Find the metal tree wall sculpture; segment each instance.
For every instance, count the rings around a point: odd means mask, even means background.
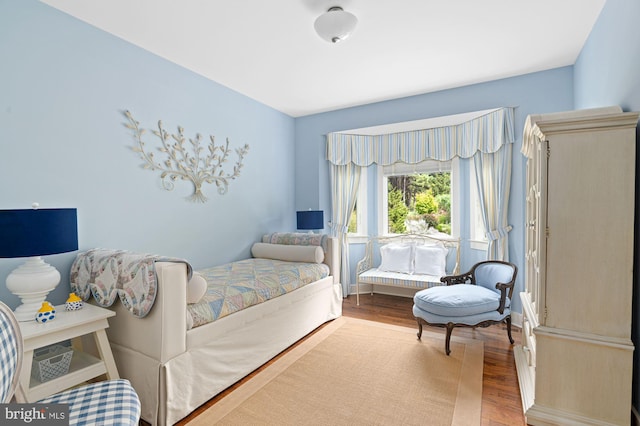
[[[207,198],[202,192],[202,183],[215,183],[219,194],[225,194],[228,189],[229,182],[237,178],[243,166],[242,162],[249,148],[247,144],[235,150],[239,160],[234,164],[232,173],[226,173],[222,168],[227,161],[231,151],[228,138],[225,145],[215,146],[214,136],[209,136],[210,142],[207,147],[208,151],[205,155],[204,148],[201,144],[201,135],[197,133],[194,139],[186,139],[184,135],[184,129],[179,126],[177,134],[171,134],[162,127],[162,122],[158,120],[158,129],[151,132],[160,139],[162,145],[156,149],[165,155],[165,160],[159,162],[155,157],[154,152],[146,151],[142,137],[145,132],[128,110],[123,113],[129,122],[124,125],[132,131],[137,144],[132,150],[138,153],[144,161],[142,168],[160,171],[163,189],[170,191],[174,189],[174,182],[179,179],[192,181],[194,188],[194,193],[186,199],[195,202],[206,202]]]

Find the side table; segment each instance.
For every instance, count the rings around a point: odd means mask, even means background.
[[[20,380],[27,402],[34,402],[61,391],[72,387],[104,374],[110,379],[120,378],[105,331],[108,326],[107,318],[115,316],[115,312],[86,303],[81,310],[73,311],[66,311],[64,304],[56,307],[56,317],[53,321],[42,324],[35,321],[29,322],[21,322],[20,326],[24,342],[24,357]],[[72,339],[74,351],[68,373],[64,375],[42,383],[36,378],[31,375],[33,357],[35,349]],[[98,358],[83,351],[80,337],[91,334],[94,336],[99,354]]]

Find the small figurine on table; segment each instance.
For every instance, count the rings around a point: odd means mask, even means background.
[[[65,305],[66,310],[69,311],[75,311],[83,308],[83,300],[74,293],[70,293]]]
[[[40,323],[45,323],[54,320],[56,312],[55,307],[45,300],[36,315],[35,320]]]

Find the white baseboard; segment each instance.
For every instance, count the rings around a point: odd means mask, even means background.
[[[522,327],[522,320],[523,316],[522,313],[514,312],[512,312],[511,315],[512,321],[512,325],[516,327],[521,329]]]

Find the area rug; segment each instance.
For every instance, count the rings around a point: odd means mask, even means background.
[[[446,356],[444,349],[444,335],[425,331],[421,340],[417,340],[415,329],[350,318],[342,317],[332,322],[190,422],[194,425],[343,425],[479,425],[481,421],[483,342],[453,337],[451,343],[451,356]]]

